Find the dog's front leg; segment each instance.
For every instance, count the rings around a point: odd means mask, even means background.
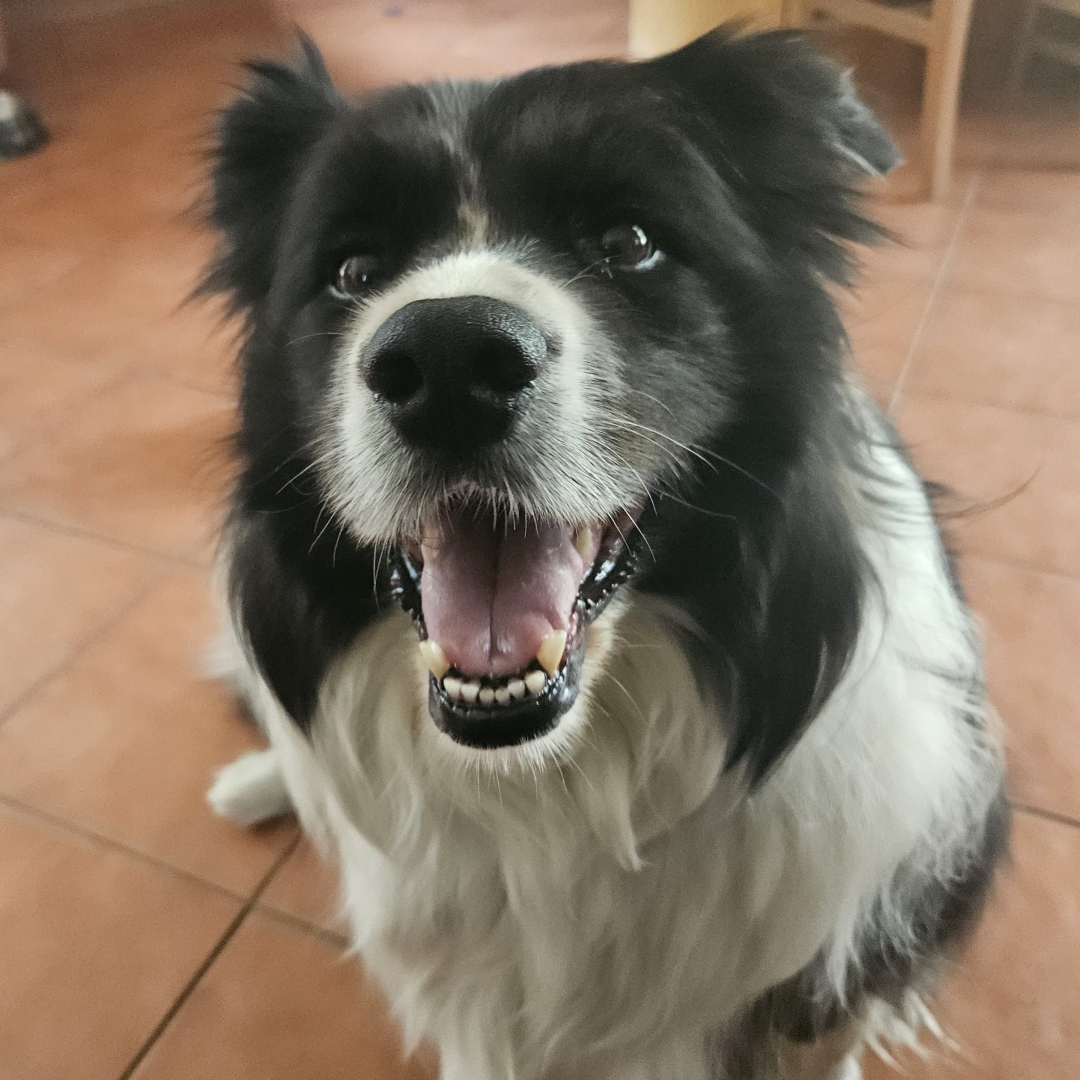
[[[290,812],[292,807],[276,750],[272,746],[262,750],[249,751],[219,770],[207,795],[207,801],[218,815],[247,826],[259,824]]]

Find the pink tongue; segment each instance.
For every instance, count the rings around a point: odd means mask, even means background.
[[[423,546],[424,563],[421,580],[422,609],[429,637],[440,644],[451,664],[466,674],[499,676],[519,671],[535,658],[541,642],[551,631],[568,629],[577,592],[587,565],[573,545],[573,528],[561,525],[508,527],[504,522],[495,523],[491,517],[467,507],[428,525]]]

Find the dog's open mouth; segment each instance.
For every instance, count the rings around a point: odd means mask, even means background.
[[[429,670],[429,710],[438,727],[457,742],[474,747],[493,748],[518,744],[549,732],[577,698],[588,627],[634,570],[636,545],[633,541],[638,510],[620,512],[611,522],[579,526],[510,519],[498,512],[464,503],[443,507],[425,523],[422,540],[403,545],[396,554],[392,577],[394,594],[418,627],[421,652]]]

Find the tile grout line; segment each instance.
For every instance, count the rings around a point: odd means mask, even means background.
[[[349,948],[349,939],[347,935],[338,933],[309,920],[265,903],[260,903],[255,906],[259,913],[300,931],[310,934],[319,938],[330,944],[345,950]]]
[[[1010,800],[1014,810],[1072,828],[1080,828],[1080,820],[1072,818],[1067,815],[1015,800]]]
[[[952,287],[959,293],[983,296],[1005,300],[1015,300],[1027,302],[1039,302],[1057,305],[1072,309],[1080,307],[1080,300],[1073,296],[1057,295],[1041,290],[1027,291],[1023,289],[1008,288],[991,284],[980,283],[976,284],[965,283],[961,280]],[[982,178],[980,175],[979,179],[980,187]],[[972,183],[976,180],[973,176]]]
[[[1059,306],[1072,310],[1080,308],[1080,297],[1073,295],[1054,294],[1043,290],[1033,291],[1010,289],[983,284],[965,286],[965,291],[972,295],[976,293],[986,296],[1006,301],[1013,300],[1025,303],[1033,303]]]
[[[145,547],[92,531],[79,526],[43,519],[14,507],[4,504],[0,495],[0,519],[6,518],[73,538],[104,544],[125,553],[142,555],[158,560],[167,565],[202,570],[207,569],[206,565],[184,555],[173,552],[164,552]]]
[[[41,821],[62,832],[68,832],[187,880],[196,885],[217,892],[225,898],[240,903],[244,902],[246,894],[208,878],[99,830],[44,809],[0,791],[0,805],[33,820]],[[316,922],[260,900],[256,905],[259,912],[302,931],[310,933],[339,948],[348,948],[349,940],[345,934],[334,931]],[[289,843],[290,854],[295,845]],[[304,838],[301,832],[297,839]]]
[[[996,554],[988,554],[966,547],[958,555],[961,565],[969,557],[1003,566],[1070,582],[1080,582],[1080,573],[1073,573],[1041,567],[1032,563]]]
[[[1034,418],[1050,420],[1059,423],[1080,424],[1080,416],[1057,413],[1030,406],[1007,405],[994,401],[987,401],[958,396],[957,394],[940,390],[920,390],[917,397],[938,401],[947,401],[980,408],[995,409]]]
[[[215,391],[185,379],[171,372],[161,369],[156,369],[158,374],[164,379],[184,388],[202,393],[235,406],[238,398],[238,393],[234,391]]]
[[[245,893],[239,892],[160,857],[93,828],[68,819],[0,791],[0,805],[34,820],[43,822],[60,831],[67,832],[101,845],[115,852],[138,860],[187,880],[193,884],[210,889],[231,900],[242,903],[245,899]]]
[[[953,259],[960,242],[962,233],[981,187],[983,172],[980,167],[971,179],[949,240],[943,253],[918,323],[914,331],[900,371],[895,382],[886,413],[890,420],[895,421],[902,401],[904,389],[928,325],[931,313],[948,277]]]
[[[186,1002],[253,910],[278,871],[300,843],[299,833],[275,861],[260,881],[251,895],[243,904],[220,938],[181,990],[177,997],[120,1075],[117,1080],[129,1080],[164,1033]]]
[[[4,467],[24,451],[38,443],[42,435],[49,436],[67,420],[85,411],[92,403],[126,381],[133,379],[157,379],[215,399],[235,403],[237,394],[210,390],[182,379],[165,370],[157,363],[146,369],[138,356],[132,355],[120,360],[106,369],[107,375],[101,385],[89,391],[77,400],[69,402],[51,415],[51,419],[37,431],[35,437],[24,436],[0,456],[0,467]],[[87,352],[80,355],[70,354],[65,350],[46,345],[45,349],[50,356],[61,363],[75,366],[92,367],[109,364],[103,354]],[[0,337],[0,350],[17,349],[21,346],[40,349],[42,343],[19,335],[13,338]],[[8,307],[16,307],[18,300],[8,304],[0,305],[0,318]],[[88,257],[78,260],[68,271],[75,271]]]
[[[130,598],[109,614],[89,632],[71,645],[56,662],[0,709],[0,727],[18,711],[30,698],[56,678],[75,660],[100,640],[120,622],[124,617],[146,598],[168,571],[163,567],[153,569],[136,588]]]
[[[42,424],[32,436],[28,434],[18,439],[0,458],[0,467],[5,468],[28,448],[38,444],[43,437],[47,437],[57,430],[69,418],[101,396],[103,396],[130,376],[133,363],[123,364],[108,372],[101,385],[89,391],[76,401],[71,401],[52,413],[50,419]],[[50,353],[61,363],[77,366],[93,367],[95,362],[61,356],[57,351],[50,349]],[[0,351],[18,350],[20,342],[0,339]],[[38,347],[34,341],[27,341],[29,347]],[[0,317],[4,314],[0,308]]]

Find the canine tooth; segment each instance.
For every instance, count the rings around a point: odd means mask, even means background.
[[[503,705],[507,704],[511,699],[510,690],[505,686],[497,688],[494,692],[494,697],[496,702]]]
[[[544,672],[535,670],[529,672],[524,679],[524,685],[530,694],[537,695],[542,691],[547,682],[547,678]]]
[[[490,706],[495,702],[496,692],[490,687],[485,686],[479,690],[479,699],[481,704],[485,706]]]
[[[435,641],[431,639],[420,641],[419,648],[424,662],[436,680],[441,680],[451,666],[441,646]]]
[[[567,633],[564,629],[550,632],[543,640],[537,654],[537,660],[550,676],[554,678],[558,671],[566,645]]]
[[[507,689],[511,697],[515,699],[521,699],[526,695],[527,691],[525,682],[519,678],[514,678],[507,685]]]
[[[475,703],[480,692],[480,685],[475,682],[463,682],[461,686],[461,695],[463,700],[470,704]]]
[[[592,543],[591,528],[584,526],[577,530],[574,536],[573,541],[574,547],[585,562],[588,563],[591,561],[592,550]]]
[[[446,676],[443,681],[443,687],[448,696],[453,700],[459,700],[462,695],[462,680],[452,676]]]

